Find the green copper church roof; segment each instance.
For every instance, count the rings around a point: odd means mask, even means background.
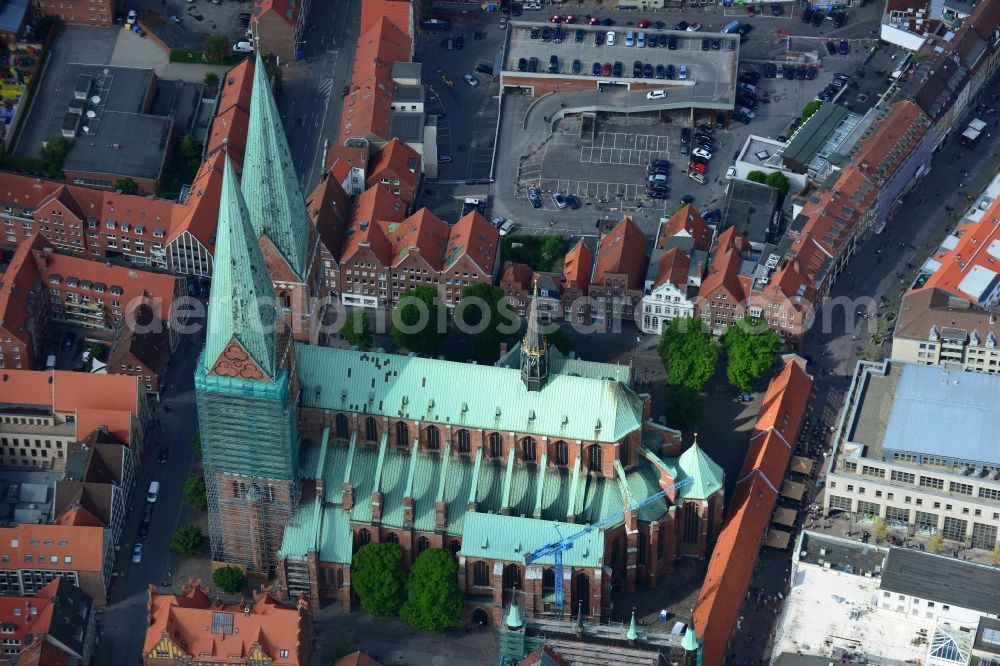
[[[693,628],[689,626],[682,640],[681,647],[686,651],[692,652],[699,649],[699,644]]]
[[[269,238],[294,273],[301,279],[305,278],[307,270],[307,241],[310,221],[281,120],[271,90],[266,67],[258,53],[255,67],[250,108],[250,116],[242,179],[242,188],[249,208],[251,220],[258,238],[262,233]]]
[[[724,482],[724,473],[721,467],[710,458],[698,445],[696,441],[676,459],[680,473],[675,479],[677,482],[689,477],[695,478],[692,483],[681,490],[680,497],[686,499],[707,499],[722,489]]]
[[[522,617],[516,600],[513,600],[506,620],[506,626],[510,629],[520,629],[523,625]]]
[[[642,399],[619,381],[559,374],[552,375],[541,391],[527,391],[516,369],[370,352],[364,352],[300,344],[296,344],[296,360],[301,389],[302,407],[354,411],[397,418],[401,415],[412,419],[495,431],[514,431],[557,439],[614,442],[637,431],[642,424]]]
[[[251,227],[248,211],[230,160],[227,155],[221,191],[211,295],[208,308],[204,360],[206,372],[212,368],[234,337],[267,377],[273,379],[276,371],[274,326],[276,313],[274,307],[275,293],[254,232]]]
[[[563,536],[567,536],[579,531],[584,526],[560,522],[484,513],[471,513],[466,515],[460,554],[469,558],[481,558],[523,563],[525,554]],[[602,565],[604,553],[604,530],[595,530],[576,540],[572,548],[563,553],[563,566],[595,568]],[[538,559],[536,565],[554,565],[553,555]]]

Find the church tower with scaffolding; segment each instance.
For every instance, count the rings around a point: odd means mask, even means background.
[[[213,561],[242,566],[251,574],[267,575],[274,569],[284,527],[298,505],[297,383],[291,329],[276,304],[274,287],[233,166],[227,155],[222,187],[217,235],[215,267],[208,313],[205,347],[196,368],[195,385],[209,507],[209,523]]]

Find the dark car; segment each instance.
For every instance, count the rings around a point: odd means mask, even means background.
[[[711,42],[711,49],[714,50],[720,50],[721,48],[721,40],[719,39],[713,39]]]
[[[698,132],[710,135],[713,133],[713,128],[708,124],[699,124],[696,128]]]
[[[837,46],[835,42],[831,41],[827,41],[824,45],[829,55],[837,55]]]
[[[743,74],[739,77],[739,81],[745,83],[752,85],[756,85],[759,81],[761,77],[761,74],[755,70],[749,70]]]
[[[597,62],[594,62],[592,68],[592,75],[595,76],[600,76],[601,74],[601,64]]]
[[[571,70],[573,75],[579,75],[582,70],[582,65],[581,60],[575,59],[572,64]]]
[[[764,66],[764,77],[769,79],[775,77],[776,70],[776,66],[772,63],[766,63]]]
[[[841,28],[846,24],[847,20],[847,16],[846,12],[838,12],[834,14],[834,22],[835,28]]]
[[[646,196],[650,198],[657,199],[667,199],[669,195],[669,189],[646,189]]]
[[[154,505],[152,502],[146,502],[144,506],[142,517],[142,522],[148,524],[151,519],[151,515]]]
[[[523,11],[523,4],[519,3],[512,3],[511,8],[511,15],[515,17],[522,15]]]
[[[148,523],[144,523],[140,525],[140,526],[137,532],[137,540],[141,540],[145,538],[148,534],[149,527]]]
[[[741,112],[737,112],[734,117],[734,118],[738,120],[744,124],[748,124],[751,122],[751,118]]]
[[[718,129],[725,129],[726,125],[725,116],[724,114],[717,114],[715,126]]]
[[[795,77],[797,80],[801,80],[805,79],[806,73],[806,66],[797,66],[795,73]]]
[[[668,50],[677,50],[678,46],[678,38],[674,35],[670,35],[668,38]]]
[[[538,189],[534,187],[528,187],[527,194],[529,199],[533,207],[537,209],[542,207],[542,203],[540,193]]]
[[[689,154],[690,153],[690,149],[689,145],[683,143],[680,147],[679,151],[680,155],[685,156]]]
[[[595,33],[595,37],[594,41],[596,46],[602,46],[605,41],[605,33],[599,31]]]
[[[204,282],[200,285],[199,294],[202,299],[207,299],[210,295],[210,291],[211,287],[209,282]]]
[[[158,454],[158,462],[162,464],[167,462],[169,453],[169,448],[166,446],[160,446]]]
[[[838,45],[838,53],[841,55],[848,55],[850,52],[850,46],[847,40],[841,39]]]
[[[657,64],[655,70],[655,79],[665,79],[666,75],[666,67],[661,64]]]
[[[585,38],[585,33],[582,29],[577,29],[575,32],[575,42],[583,42]]]
[[[682,21],[676,24],[675,24],[673,29],[676,31],[686,31],[689,26],[688,22]]]
[[[526,58],[519,58],[517,65],[517,71],[522,72],[527,71],[528,63]]]
[[[721,209],[712,209],[710,210],[701,211],[701,215],[704,220],[711,223],[716,223],[721,220],[722,213]]]
[[[710,50],[711,40],[706,38],[701,40],[701,49],[702,51],[706,51]]]
[[[533,26],[530,30],[530,39],[539,39],[541,33],[541,29],[537,26]]]
[[[539,61],[537,57],[531,57],[528,62],[528,71],[533,73],[538,71]]]
[[[667,79],[671,79],[671,80],[675,78],[675,68],[673,64],[668,64],[666,70],[666,75]]]
[[[811,19],[812,25],[815,27],[819,27],[823,24],[824,16],[822,12],[814,12]]]
[[[682,128],[681,135],[680,139],[682,144],[689,144],[691,140],[692,134],[691,130],[687,128]]]
[[[76,334],[72,332],[68,332],[63,340],[62,347],[63,350],[66,351],[73,349],[76,341]]]
[[[753,111],[757,110],[758,106],[758,102],[751,98],[742,95],[739,99],[739,103],[743,106]]]
[[[659,30],[663,30],[666,26],[665,22],[661,20],[657,20],[652,24],[655,29]]]
[[[806,74],[806,79],[811,80],[815,79],[817,75],[817,69],[814,67],[808,67]]]
[[[601,23],[603,26],[608,27],[614,25],[614,20],[610,18],[605,18]]]
[[[668,44],[668,37],[664,34],[660,34],[655,36],[656,43],[659,48],[667,48]],[[650,39],[652,40],[652,35]]]
[[[686,195],[681,198],[681,203],[688,204],[693,202],[694,201],[694,197],[690,195]]]
[[[541,31],[541,37],[542,41],[547,42],[551,41],[552,37],[552,32],[550,28],[544,27]]]
[[[783,8],[780,3],[775,2],[771,4],[771,11],[773,16],[782,16],[784,12],[783,13]]]
[[[784,69],[784,78],[790,80],[795,78],[795,74],[796,70],[794,66],[786,66]]]
[[[559,61],[557,55],[551,55],[548,67],[548,73],[554,73],[558,72],[559,68]]]
[[[709,162],[708,159],[694,155],[689,158],[691,163],[699,164],[707,166]]]
[[[653,78],[654,74],[654,66],[650,63],[646,63],[643,67],[643,77],[648,78]]]
[[[655,159],[650,161],[650,168],[660,168],[660,167],[669,169],[671,165],[669,161],[664,159]]]
[[[553,34],[553,42],[557,44],[562,43],[564,39],[565,35],[561,27],[557,25],[557,26]]]
[[[612,66],[611,75],[617,77],[621,77],[623,74],[623,65],[620,61],[616,61]]]
[[[738,31],[740,35],[744,37],[748,35],[753,29],[753,25],[746,23],[742,23]]]
[[[643,68],[642,62],[637,60],[638,61],[634,61],[632,73],[633,78],[641,78],[642,74]]]
[[[456,50],[461,50],[464,46],[464,35],[458,35],[455,39],[454,46]]]
[[[581,203],[578,197],[574,195],[570,194],[565,197],[566,202],[571,209],[576,210],[581,207]]]
[[[801,18],[802,22],[806,23],[810,23],[812,19],[813,13],[814,13],[812,9],[807,7],[803,12]]]

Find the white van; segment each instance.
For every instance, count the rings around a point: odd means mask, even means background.
[[[147,502],[155,503],[158,497],[158,493],[160,485],[158,481],[151,481],[147,495]]]
[[[233,52],[238,53],[253,53],[253,47],[251,41],[239,41],[234,44],[232,48]]]

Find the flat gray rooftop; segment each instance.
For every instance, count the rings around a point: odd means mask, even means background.
[[[52,504],[54,497],[54,483],[64,477],[62,472],[34,471],[5,471],[0,474],[0,523],[13,524],[47,522],[51,520]]]
[[[731,226],[736,226],[750,242],[756,245],[763,245],[772,241],[772,220],[777,203],[778,190],[765,184],[742,180],[732,180],[728,191],[719,230],[720,232]]]
[[[939,555],[902,548],[893,548],[889,551],[881,582],[881,590],[903,594],[995,615],[1000,613],[1000,576],[993,567]]]
[[[408,143],[423,142],[424,113],[406,113],[392,112],[390,115],[390,135]]]
[[[886,549],[857,541],[836,537],[832,537],[805,530],[802,534],[799,561],[819,566],[830,565],[830,569],[861,576],[869,573],[876,577],[883,571],[886,559]]]
[[[850,440],[868,447],[865,457],[880,458],[883,452],[895,451],[942,457],[968,463],[990,465],[1000,464],[1000,440],[996,435],[1000,422],[1000,377],[984,373],[972,373],[935,366],[928,366],[891,362],[886,376],[870,374],[866,380],[859,413],[852,428]]]

